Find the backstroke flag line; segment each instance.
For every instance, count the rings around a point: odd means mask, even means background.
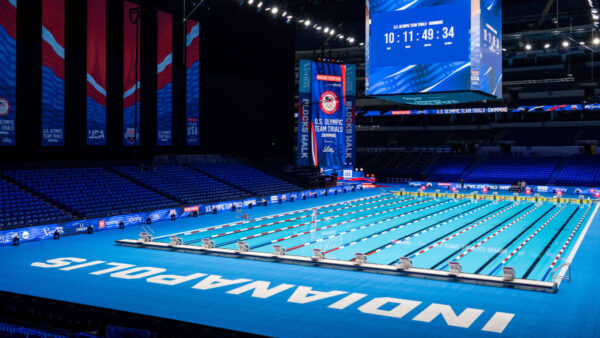
[[[87,72],[86,76],[87,80],[86,89],[87,97],[86,101],[87,131],[87,145],[106,145],[106,104],[107,64],[106,55],[107,7],[106,0],[87,0],[87,58],[86,62]]]
[[[17,0],[0,0],[0,99],[0,145],[16,145],[16,137],[15,133],[16,123],[16,53],[17,29],[16,25],[17,21]]]
[[[42,145],[47,146],[60,146],[64,145],[64,118],[65,96],[65,82],[64,78],[65,68],[65,0],[42,0],[42,7],[42,98]]]
[[[172,146],[172,62],[173,58],[172,49],[172,14],[159,11],[157,13],[157,29],[158,33],[157,48],[157,146]]]

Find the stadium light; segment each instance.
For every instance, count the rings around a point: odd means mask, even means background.
[[[335,34],[335,30],[333,29],[330,30],[330,35],[334,35]]]
[[[569,43],[567,40],[565,40],[562,42],[562,46],[565,47],[569,47],[570,44]]]
[[[366,43],[363,42],[359,43],[359,46],[364,46],[365,44]]]
[[[548,49],[550,46],[549,42],[548,44],[547,42],[544,46],[545,49]]]
[[[316,30],[320,30],[323,28],[321,26],[317,26],[316,29]]]
[[[325,27],[324,30],[325,33],[328,33],[329,31],[329,27]]]
[[[258,8],[262,7],[263,3],[262,1],[258,3],[257,7],[260,7]]]
[[[592,17],[594,20],[598,20],[600,17],[598,15],[594,14],[593,13]]]
[[[287,11],[285,11],[282,13],[282,17],[285,17],[287,15]]]
[[[600,38],[596,37],[595,37],[592,42],[595,46],[596,45],[600,44]]]
[[[585,42],[581,41],[578,43],[581,45],[585,45]]]
[[[531,50],[532,49],[532,45],[530,44],[526,44],[525,47],[526,50]]]
[[[309,26],[310,24],[310,20],[307,20],[304,22],[305,26]]]
[[[275,14],[278,12],[278,8],[277,7],[273,7],[271,10],[272,13]]]
[[[248,5],[252,5],[254,2],[254,0],[248,0]]]

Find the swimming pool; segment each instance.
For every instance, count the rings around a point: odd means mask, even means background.
[[[321,249],[327,259],[353,261],[357,252],[366,254],[369,263],[392,265],[398,263],[400,257],[409,257],[414,268],[448,271],[450,262],[459,262],[463,272],[489,276],[502,276],[502,267],[514,267],[516,278],[548,282],[552,280],[552,270],[560,265],[573,249],[586,223],[591,217],[595,204],[554,203],[521,200],[517,201],[502,196],[497,200],[406,195],[400,196],[387,192],[381,194],[251,219],[239,219],[234,222],[154,237],[153,242],[169,243],[172,235],[180,238],[184,245],[201,246],[204,239],[210,239],[216,248],[236,250],[240,241],[245,242],[251,252],[273,253],[273,245],[278,245],[285,249],[287,255],[311,257],[314,249]]]

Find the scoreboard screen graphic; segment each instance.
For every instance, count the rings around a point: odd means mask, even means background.
[[[492,98],[501,96],[501,0],[367,0],[366,43],[366,94],[400,102],[416,104],[450,104]]]

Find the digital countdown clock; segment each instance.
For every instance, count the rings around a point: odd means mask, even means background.
[[[441,104],[465,102],[501,96],[501,1],[489,0],[485,3],[480,0],[367,0],[366,53],[366,94],[402,102],[417,104]],[[456,93],[446,95],[439,93]]]

